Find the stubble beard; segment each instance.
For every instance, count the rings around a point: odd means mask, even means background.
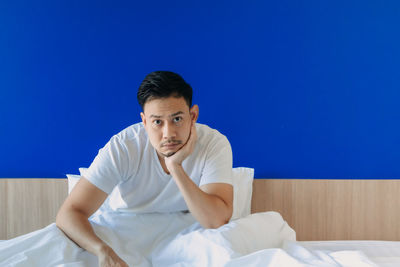
[[[164,153],[160,152],[161,155],[168,158],[169,157],[173,156],[178,150],[179,151],[180,147],[177,151],[174,152]],[[168,144],[170,143],[178,145],[182,144],[182,142],[180,141],[168,141],[164,143],[160,146],[162,147],[164,144]]]
[[[176,152],[171,152],[167,154],[162,153],[163,156],[167,158],[174,155]]]

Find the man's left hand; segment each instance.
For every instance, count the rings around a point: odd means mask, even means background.
[[[187,142],[186,142],[184,146],[179,149],[176,153],[171,156],[167,157],[165,157],[165,162],[166,166],[170,172],[174,170],[172,169],[178,166],[181,166],[182,162],[193,152],[197,139],[197,135],[196,130],[195,123],[192,123],[190,135]]]

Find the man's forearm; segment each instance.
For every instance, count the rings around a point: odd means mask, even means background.
[[[205,228],[217,228],[224,224],[228,222],[231,216],[231,212],[229,211],[228,204],[223,201],[220,197],[213,195],[207,193],[201,190],[190,178],[183,169],[181,165],[171,168],[170,172],[182,194],[185,201],[190,211],[198,222]]]
[[[90,223],[85,215],[76,211],[68,209],[69,210],[64,210],[58,213],[56,220],[56,224],[67,236],[81,247],[86,250],[97,256],[101,255],[108,247],[95,233]]]

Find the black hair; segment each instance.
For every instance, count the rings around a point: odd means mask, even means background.
[[[144,79],[139,87],[137,94],[137,98],[140,105],[143,109],[146,102],[155,99],[162,98],[166,98],[171,96],[179,98],[179,97],[183,97],[190,108],[192,104],[192,88],[180,75],[170,71],[155,71],[148,74]]]

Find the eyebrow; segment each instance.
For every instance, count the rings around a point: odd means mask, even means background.
[[[180,111],[177,112],[170,115],[168,116],[170,117],[174,117],[181,114],[184,114],[184,112]],[[150,115],[150,118],[162,118],[162,116],[156,115]]]

